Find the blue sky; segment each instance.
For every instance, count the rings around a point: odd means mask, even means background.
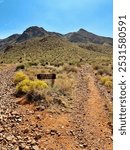
[[[14,33],[21,33],[27,28],[30,26],[34,26],[34,25],[42,27],[47,30],[49,31],[53,31],[63,33],[67,33],[71,31],[76,31],[80,29],[78,28],[83,28],[89,31],[99,35],[108,36],[112,37],[112,30],[113,2],[112,0],[0,0],[0,39],[8,36]]]

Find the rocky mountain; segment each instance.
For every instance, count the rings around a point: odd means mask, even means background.
[[[10,36],[9,37],[2,40],[1,38],[0,43],[0,50],[3,50],[10,45],[14,44],[16,41],[20,36],[20,34],[14,34]]]
[[[32,38],[46,36],[48,35],[48,32],[41,27],[33,26],[34,27],[30,27],[25,30],[21,35],[21,37],[20,35],[16,41],[17,42],[22,42]]]
[[[46,31],[44,28],[35,26],[33,26],[28,28],[21,34],[16,34],[12,35],[9,37],[2,40],[0,40],[0,50],[4,50],[3,51],[7,48],[8,50],[8,46],[15,44],[16,44],[27,41],[27,40],[40,37],[53,36],[65,38],[71,42],[87,44],[90,43],[99,44],[103,44],[112,45],[113,40],[112,39],[112,38],[100,36],[94,34],[87,31],[83,29],[78,30],[80,31],[74,32],[73,32],[63,35],[59,33]]]
[[[83,29],[80,29],[79,31],[66,34],[65,36],[68,40],[69,38],[69,41],[79,43],[85,43],[85,44],[89,43],[102,44],[106,44],[104,43],[112,45],[113,41],[112,38],[108,37],[99,36],[90,32],[87,31]]]
[[[49,32],[44,29],[45,28],[34,26],[27,28],[21,35],[21,37],[20,35],[16,41],[18,43],[23,42],[30,39],[38,37],[52,36],[56,36],[61,37],[62,35],[62,34],[54,32]]]

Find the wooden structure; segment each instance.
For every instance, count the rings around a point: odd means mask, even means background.
[[[53,86],[56,78],[56,74],[37,74],[37,79],[41,80],[44,79],[51,79],[52,80],[52,84],[51,84],[53,88]]]

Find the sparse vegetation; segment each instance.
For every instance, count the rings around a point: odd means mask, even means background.
[[[37,38],[29,40],[24,43],[20,44],[20,43],[11,48],[8,52],[1,54],[0,55],[0,60],[4,63],[17,63],[28,64],[28,66],[32,66],[43,65],[43,66],[48,65],[53,65],[57,67],[62,66],[66,63],[70,64],[71,65],[76,65],[88,63],[93,63],[94,59],[97,62],[101,60],[99,59],[111,57],[111,55],[106,55],[106,54],[95,51],[91,51],[87,49],[81,48],[76,44],[73,44],[69,42],[65,39],[60,38],[56,37],[45,37],[43,38]],[[99,58],[98,60],[96,59]]]
[[[30,99],[28,100],[35,100],[35,101],[40,99],[44,97],[44,93],[45,89],[46,88],[48,87],[47,83],[43,82],[45,81],[35,80],[30,80],[29,77],[22,72],[18,72],[15,74],[14,81],[15,85],[16,83],[16,94],[18,95],[25,94],[28,96],[26,97]]]
[[[16,67],[16,71],[25,69],[25,65],[24,64],[20,64]]]
[[[66,63],[65,65],[64,63],[63,70],[69,73],[70,72],[77,72],[78,68],[76,66],[72,65],[70,65]]]
[[[61,35],[43,30],[42,28],[32,27],[27,30],[21,35],[15,35],[6,39],[0,46],[0,82],[1,88],[0,93],[1,105],[2,123],[2,128],[0,127],[1,132],[4,135],[2,141],[1,139],[3,149],[52,149],[80,149],[84,148],[93,149],[100,148],[100,142],[95,144],[97,137],[103,142],[101,143],[105,148],[112,149],[112,139],[111,141],[112,133],[112,118],[110,119],[112,112],[111,99],[112,101],[112,45],[112,38],[106,38],[90,34],[82,29],[80,29],[76,37],[74,32],[66,36],[65,34],[66,39]],[[49,78],[55,78],[56,73],[56,79],[46,79],[43,81],[39,76],[45,77],[47,75],[40,75],[43,74],[55,74]],[[14,84],[12,86],[12,80],[10,79],[15,72],[13,80]],[[98,136],[93,138],[90,137],[91,133]],[[75,133],[79,124],[80,126],[79,131]],[[79,45],[79,41],[85,43],[84,45]],[[67,40],[67,36],[71,37],[71,41]],[[72,43],[73,40],[78,43]],[[86,132],[86,124],[88,129]],[[102,43],[107,40],[107,43]],[[94,73],[96,76],[96,80],[94,75]],[[15,91],[13,94],[14,89],[15,87]]]
[[[58,89],[62,94],[66,94],[70,92],[73,84],[73,80],[68,78],[69,77],[65,78],[62,79],[62,78],[57,79],[56,83],[55,84],[55,88],[59,88]]]
[[[17,84],[16,89],[17,92],[22,92],[26,94],[27,93],[34,93],[38,91],[43,90],[43,89],[48,87],[46,83],[44,81],[36,80],[33,81],[29,79],[26,79]]]
[[[21,71],[17,72],[16,71],[15,77],[14,75],[13,81],[16,85],[17,84],[26,79],[28,79],[28,76]]]
[[[74,74],[78,71],[78,68],[82,67],[82,65],[86,64],[90,64],[94,68],[98,81],[100,81],[100,77],[101,78],[105,76],[112,76],[112,47],[102,45],[94,44],[94,46],[91,42],[91,44],[87,45],[87,47],[81,46],[79,48],[79,44],[74,44],[70,42],[65,39],[54,36],[47,36],[49,37],[44,37],[34,38],[22,43],[19,43],[12,47],[5,53],[1,53],[0,55],[0,59],[2,63],[13,63],[11,64],[17,63],[16,71],[21,70],[25,71],[24,72],[20,71],[15,74],[17,75],[15,78],[14,83],[17,84],[25,80],[22,84],[25,82],[36,81],[36,74],[41,73],[56,73],[58,77],[54,85],[54,88],[49,88],[51,93],[54,90],[58,90],[62,95],[70,93],[72,88],[73,82],[69,76],[71,73]],[[110,88],[112,84],[112,81],[108,81],[102,86],[108,87]],[[45,83],[46,81],[48,85],[51,85],[51,80],[45,80]],[[20,91],[25,92],[27,91],[26,86],[24,86],[24,88]],[[62,76],[61,78],[59,77]]]
[[[102,57],[98,58],[98,56],[95,61],[92,62],[93,69],[95,70],[95,74],[100,84],[101,84],[111,91],[112,91],[112,83],[113,85],[112,80],[112,68],[113,70],[112,65],[112,58],[108,56],[109,57]]]
[[[101,84],[102,84],[109,88],[112,88],[112,77],[108,76],[104,76],[100,78]]]

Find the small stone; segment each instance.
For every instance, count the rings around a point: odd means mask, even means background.
[[[59,136],[61,136],[61,133],[59,132],[56,134]]]
[[[16,111],[14,111],[10,114],[14,115],[18,115],[18,112]]]
[[[38,128],[38,124],[37,123],[35,127]]]
[[[12,144],[16,144],[17,141],[14,139],[12,140]]]
[[[29,145],[31,142],[30,138],[27,142]]]
[[[20,150],[18,146],[15,150]]]
[[[54,130],[54,129],[50,131],[50,134],[53,135],[58,134],[57,130]]]
[[[3,139],[2,136],[1,138],[0,136],[0,143]]]
[[[27,114],[34,114],[34,111],[28,111]]]
[[[33,145],[37,143],[36,142],[34,139],[31,141],[31,145],[32,143]]]
[[[78,145],[82,148],[83,148],[83,144]]]
[[[22,143],[20,146],[20,148],[24,149],[26,146],[26,144]]]
[[[40,117],[42,116],[38,115],[37,114],[36,119],[40,120],[42,118]]]
[[[75,136],[75,132],[72,130],[70,130],[71,135],[74,136]]]
[[[23,131],[24,134],[29,132],[29,129],[27,128],[24,130]]]
[[[26,145],[25,150],[30,150],[30,148],[31,147],[27,146]]]
[[[9,141],[12,141],[14,137],[12,136],[8,136],[5,138]]]
[[[46,131],[46,134],[50,134],[50,130],[48,128]]]
[[[33,145],[33,150],[40,150],[38,146],[36,144],[34,147]]]
[[[82,148],[85,148],[89,145],[85,144],[80,144],[79,146]]]
[[[113,142],[113,136],[110,137]]]
[[[64,126],[61,126],[62,129],[64,129]]]
[[[17,136],[17,139],[20,140],[23,138],[21,136]]]
[[[22,121],[22,118],[18,118],[17,121],[20,122]]]
[[[39,140],[42,136],[39,134],[38,133],[35,137],[35,140]]]
[[[0,127],[0,133],[4,132],[4,128],[2,127]]]
[[[39,106],[38,108],[37,106],[35,110],[37,111],[41,111],[45,110],[45,107],[43,106]]]

